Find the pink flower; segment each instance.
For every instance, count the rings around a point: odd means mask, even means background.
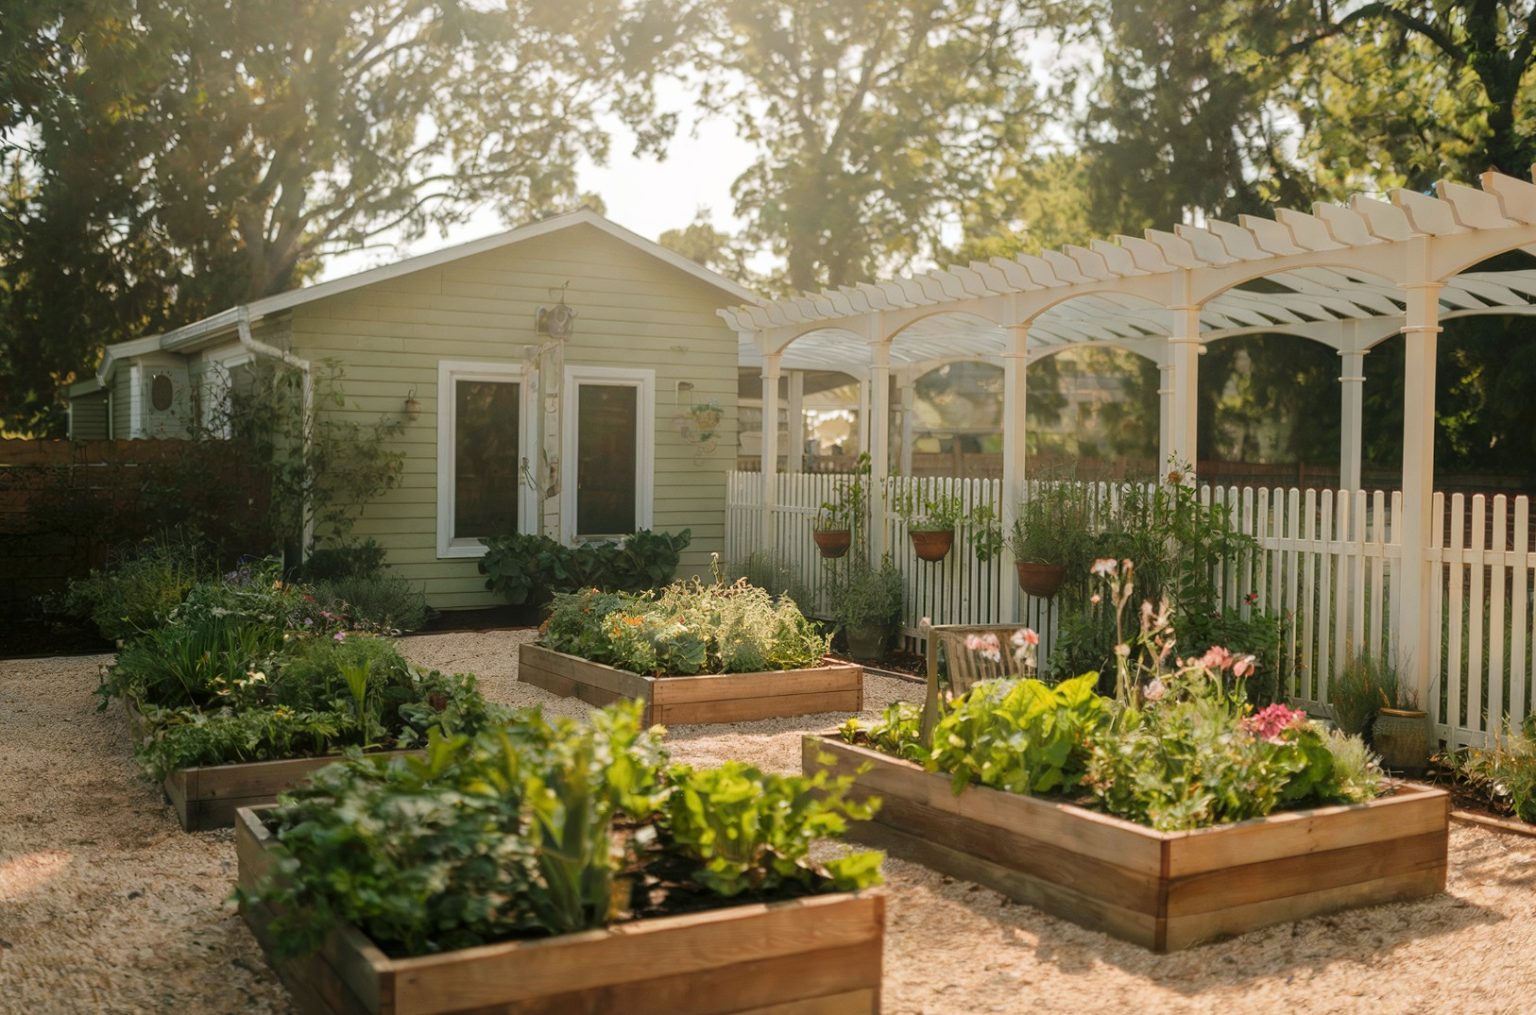
[[[1239,657],[1234,663],[1232,669],[1233,675],[1238,678],[1244,678],[1254,673],[1256,665],[1255,657],[1252,654]]]
[[[1012,635],[1010,640],[1014,646],[1019,647],[1029,646],[1034,647],[1039,645],[1039,636],[1032,628],[1024,628],[1017,631]]]
[[[333,640],[337,642],[343,642],[345,639],[345,632],[339,631],[333,635]]]
[[[1147,701],[1154,702],[1163,698],[1166,692],[1166,686],[1162,683],[1160,679],[1155,678],[1144,687],[1143,696]]]
[[[1095,593],[1090,597],[1090,601],[1093,605],[1097,605],[1102,602],[1102,598],[1100,594]]]
[[[1232,666],[1234,657],[1230,651],[1221,646],[1211,646],[1197,663],[1206,669],[1225,670]]]
[[[1283,735],[1285,731],[1302,727],[1309,721],[1305,710],[1293,709],[1279,703],[1275,703],[1244,719],[1242,723],[1244,729],[1256,736],[1271,742],[1280,743],[1284,740]]]
[[[977,653],[994,662],[1001,661],[1001,646],[997,635],[992,633],[978,635],[976,634],[968,635],[966,639],[966,646],[968,650]]]
[[[1091,568],[1091,574],[1096,575],[1110,577],[1114,575],[1118,565],[1116,561],[1112,558],[1101,558],[1095,560]]]

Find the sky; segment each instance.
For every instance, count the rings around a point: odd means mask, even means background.
[[[613,137],[607,166],[599,166],[586,159],[578,168],[580,190],[599,194],[606,205],[607,218],[653,241],[664,231],[689,225],[700,206],[710,207],[715,227],[733,233],[740,224],[732,214],[731,183],[752,163],[753,146],[737,138],[731,122],[719,117],[693,126],[685,111],[665,161],[632,157],[633,137],[617,120],[605,125]],[[483,208],[468,221],[450,229],[446,236],[433,229],[413,243],[396,248],[376,248],[327,259],[318,281],[337,278],[413,255],[425,253],[502,231],[520,223],[504,223],[493,209]],[[661,88],[660,98],[667,107],[686,111],[692,100],[682,84],[673,83]]]

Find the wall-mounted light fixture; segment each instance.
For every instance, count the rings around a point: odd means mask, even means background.
[[[535,332],[555,339],[562,339],[570,336],[576,314],[575,310],[565,302],[565,293],[570,283],[566,283],[560,287],[548,290],[552,296],[558,294],[559,302],[553,306],[539,308],[536,313]]]
[[[420,402],[415,398],[416,388],[413,386],[409,391],[405,400],[404,407],[404,415],[406,420],[413,423],[419,420],[420,416]]]

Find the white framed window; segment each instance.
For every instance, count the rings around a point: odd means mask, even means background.
[[[570,365],[565,369],[562,431],[561,534],[563,542],[620,537],[652,526],[654,492],[655,422],[655,370]]]
[[[472,558],[484,555],[481,537],[535,531],[536,498],[528,482],[530,438],[534,431],[532,386],[521,364],[440,361],[438,367],[437,445],[437,557],[442,558]]]

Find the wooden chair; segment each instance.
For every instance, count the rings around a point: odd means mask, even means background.
[[[921,718],[920,737],[924,745],[930,744],[933,729],[938,719],[941,694],[947,700],[966,693],[979,681],[1023,676],[1020,662],[1016,659],[1010,638],[1022,625],[940,625],[930,627],[927,632],[927,691]],[[969,636],[995,633],[999,642],[1000,659],[996,662],[965,646]]]

